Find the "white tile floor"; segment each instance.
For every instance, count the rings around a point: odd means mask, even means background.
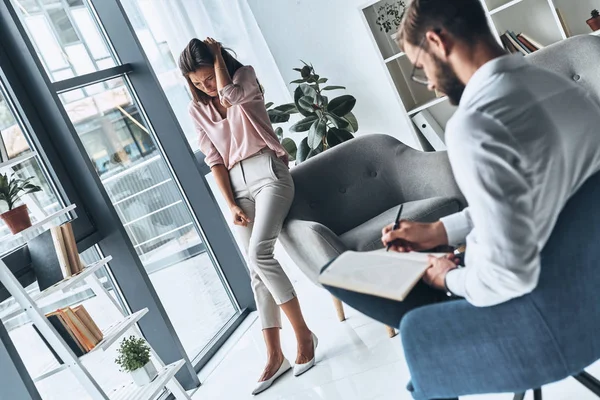
[[[254,398],[250,393],[262,369],[265,357],[260,325],[254,316],[241,327],[237,335],[230,340],[213,362],[201,372],[200,377],[203,384],[193,396],[193,400],[239,400],[256,398],[260,400],[307,400],[314,399],[337,400],[409,400],[412,396],[404,389],[409,377],[399,337],[388,339],[384,326],[346,307],[348,319],[342,323],[338,322],[330,297],[325,291],[317,288],[291,268],[287,268],[297,289],[308,324],[319,337],[320,343],[317,353],[317,366],[297,379],[290,372],[278,380],[271,388]],[[598,398],[570,377],[563,381],[544,387],[544,400],[592,400]],[[282,340],[285,355],[293,362],[295,355],[295,343],[290,325],[284,325]],[[509,393],[492,395],[463,397],[467,400],[508,400],[513,398]],[[587,370],[600,377],[600,362]],[[532,400],[531,392],[526,399]]]

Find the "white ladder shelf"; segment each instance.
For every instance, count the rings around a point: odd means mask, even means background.
[[[124,314],[120,306],[104,287],[94,273],[113,259],[109,256],[88,266],[81,272],[64,280],[33,296],[29,295],[0,257],[0,281],[14,298],[17,304],[2,317],[12,317],[24,311],[51,347],[62,360],[63,364],[35,378],[34,381],[38,382],[68,368],[75,376],[94,400],[152,400],[166,388],[179,400],[192,400],[175,378],[175,374],[185,365],[185,361],[181,360],[166,366],[151,347],[152,358],[159,370],[158,376],[150,383],[140,388],[132,382],[108,393],[103,390],[81,362],[91,353],[106,350],[128,331],[131,327],[141,334],[136,324],[148,311],[147,307],[130,315]],[[81,357],[77,357],[50,323],[38,306],[38,302],[54,293],[69,290],[84,281],[96,296],[101,296],[110,301],[123,315],[123,319],[103,330],[104,339],[91,351]],[[61,218],[76,207],[72,205],[27,229],[25,234],[18,235],[15,239],[21,239],[25,236],[27,242],[50,228],[63,222]]]

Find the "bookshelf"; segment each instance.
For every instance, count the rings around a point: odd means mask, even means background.
[[[590,17],[591,9],[600,8],[599,0],[503,0],[480,0],[485,10],[492,31],[501,44],[500,37],[507,31],[525,34],[543,46],[547,46],[572,36],[587,34],[600,36],[600,31],[592,32],[586,21]],[[421,132],[420,128],[415,125],[413,119],[423,112],[443,129],[434,133],[443,141],[443,131],[456,108],[449,104],[446,97],[437,97],[435,93],[429,92],[425,86],[412,82],[410,78],[412,66],[408,58],[398,47],[392,37],[392,32],[383,32],[375,22],[383,5],[396,3],[396,0],[372,0],[359,8],[359,12],[377,50],[390,84],[394,88],[399,107],[404,113],[412,130],[412,136],[418,149],[427,151],[444,149],[432,145]],[[562,16],[566,29],[561,22]]]
[[[189,396],[175,378],[175,374],[185,365],[185,361],[181,360],[167,366],[151,347],[151,357],[158,370],[158,376],[150,383],[141,387],[131,383],[107,392],[97,383],[82,362],[89,357],[91,363],[94,358],[90,354],[106,350],[113,345],[131,329],[143,337],[136,323],[148,313],[147,307],[129,315],[125,314],[94,273],[110,261],[112,257],[108,256],[99,261],[85,267],[82,271],[63,280],[32,297],[13,274],[0,256],[0,281],[16,301],[16,306],[7,311],[3,318],[10,317],[25,312],[50,346],[64,363],[40,376],[33,377],[34,383],[48,378],[68,368],[93,400],[152,400],[167,387],[177,400],[190,400]],[[50,323],[41,310],[39,303],[53,294],[75,289],[80,283],[84,283],[98,296],[104,297],[121,313],[122,319],[108,327],[100,327],[104,339],[82,357],[77,357]],[[24,241],[24,244],[51,228],[65,222],[65,218],[76,206],[72,205],[51,215],[15,237],[12,241]]]

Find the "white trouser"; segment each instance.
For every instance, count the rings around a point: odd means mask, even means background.
[[[229,172],[232,189],[236,201],[252,222],[246,227],[236,226],[236,230],[245,248],[250,270],[252,286],[259,315],[263,329],[281,327],[281,317],[279,305],[286,303],[296,297],[293,286],[280,264],[274,257],[274,246],[290,208],[294,197],[294,183],[287,166],[270,150],[264,149],[258,153],[236,164]]]

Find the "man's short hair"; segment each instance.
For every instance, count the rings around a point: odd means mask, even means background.
[[[458,39],[471,43],[483,38],[492,37],[486,14],[480,0],[412,0],[405,13],[399,30],[398,45],[403,46],[405,42],[415,46],[420,46],[427,31],[441,29],[446,31]]]

